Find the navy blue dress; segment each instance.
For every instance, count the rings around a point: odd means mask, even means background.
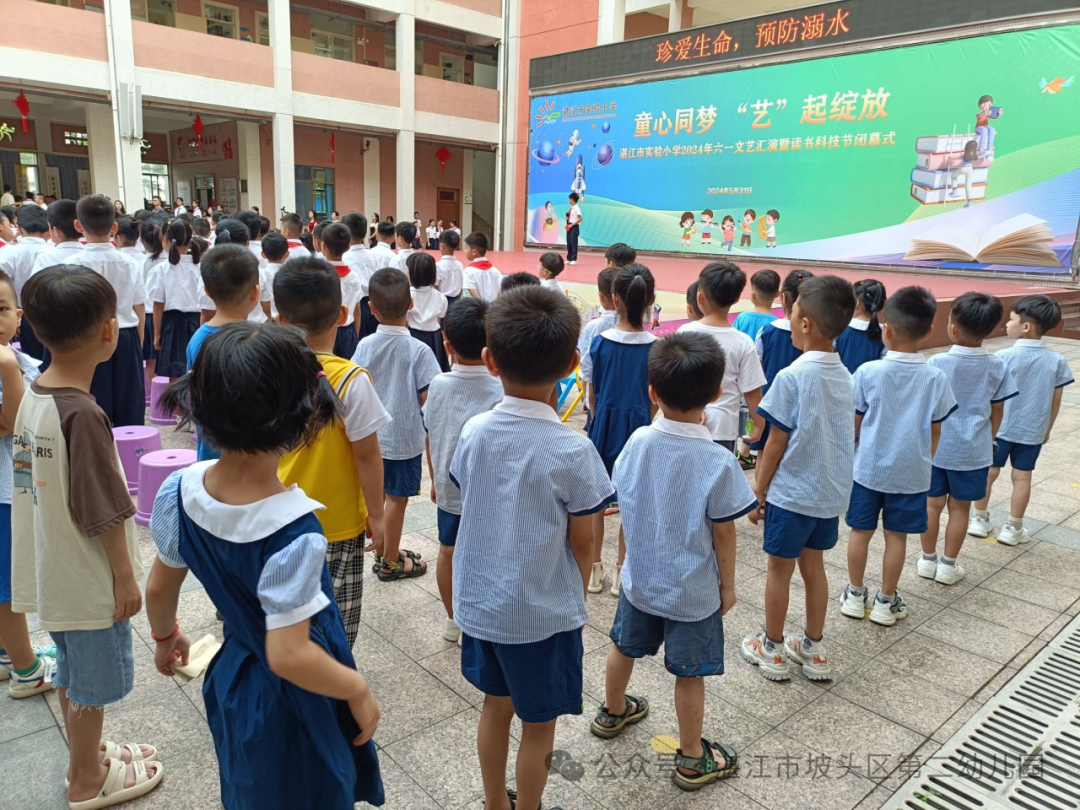
[[[767,384],[762,386],[762,397],[768,390],[772,381],[780,371],[789,366],[802,354],[801,350],[795,348],[792,341],[789,319],[774,320],[762,327],[756,342]],[[771,424],[766,420],[760,440],[749,444],[750,449],[759,451],[764,448],[771,429]]]
[[[648,359],[655,337],[650,333],[617,332],[618,335],[630,335],[632,340],[641,342],[624,343],[604,336],[616,330],[610,330],[593,338],[589,351],[589,356],[583,363],[595,392],[595,411],[588,433],[610,476],[616,460],[634,431],[651,423],[651,405],[648,395]]]
[[[880,359],[885,349],[881,340],[874,340],[869,337],[866,327],[869,322],[853,320],[840,336],[835,339],[834,344],[843,364],[852,375],[862,365],[868,362]],[[862,326],[855,326],[856,322]]]

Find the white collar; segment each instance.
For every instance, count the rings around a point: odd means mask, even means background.
[[[639,332],[631,332],[614,329],[610,329],[601,333],[601,336],[614,342],[622,344],[633,345],[649,344],[657,340],[656,336],[650,332],[643,331]]]
[[[121,252],[139,252],[139,246],[126,246],[118,249]]]
[[[76,250],[74,249],[82,250],[85,246],[77,240],[72,240],[59,243],[53,246],[54,250],[64,249],[65,250]]]
[[[382,242],[377,242],[373,250],[376,250],[381,248],[385,251],[393,253],[393,248],[389,244]]]
[[[88,243],[83,246],[85,250],[101,250],[99,251],[115,250],[115,247],[110,242],[100,243]]]
[[[494,410],[506,413],[514,416],[552,421],[560,424],[558,414],[546,403],[505,395],[503,400],[495,406]]]
[[[1025,339],[1021,338],[1016,340],[1013,347],[1022,348],[1046,348],[1045,342],[1041,339]]]
[[[411,288],[413,292],[419,292],[428,293],[432,292],[434,288],[430,286],[418,287],[413,287]]]
[[[205,490],[204,479],[206,472],[216,460],[195,463],[182,474],[180,484],[183,507],[188,517],[215,537],[234,543],[248,543],[263,539],[312,511],[326,508],[322,504],[307,497],[305,493],[294,484],[286,491],[246,505],[228,505],[216,500]]]
[[[649,426],[659,432],[675,436],[708,441],[713,441],[708,427],[703,425],[673,421],[661,415]]]
[[[410,248],[399,248],[397,253],[398,257],[410,255],[415,251]]]
[[[926,358],[920,353],[908,353],[889,350],[886,354],[884,359],[900,362],[917,364],[920,363],[926,363]]]
[[[981,347],[968,347],[957,345],[953,345],[949,350],[949,354],[969,356],[984,356],[989,354],[985,348]]]
[[[451,368],[451,373],[460,376],[491,376],[485,365],[466,365],[454,363]]]
[[[396,326],[379,324],[375,333],[380,334],[394,336],[410,336],[411,334],[407,326]]]
[[[773,327],[790,332],[791,332],[791,324],[789,319],[785,318],[783,319],[777,319],[768,323]]]
[[[597,319],[613,319],[617,320],[617,312],[614,310],[601,310],[601,311]]]
[[[834,352],[812,351],[807,351],[800,355],[791,365],[795,365],[804,362],[815,362],[825,364],[840,365],[842,361],[838,353]]]
[[[848,326],[859,331],[867,331],[870,322],[861,320],[856,318],[852,318]]]
[[[19,244],[45,244],[46,240],[44,238],[36,237],[24,236],[19,239]]]
[[[279,263],[268,262],[266,269],[269,270],[273,269],[275,271],[279,269],[282,265]]]
[[[354,244],[349,247],[346,253],[350,253],[355,252],[357,253],[362,252],[367,252],[367,247],[362,244]]]

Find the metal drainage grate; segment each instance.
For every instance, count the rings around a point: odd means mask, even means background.
[[[905,783],[881,810],[1080,810],[1080,616],[1077,617],[949,740],[916,776]]]

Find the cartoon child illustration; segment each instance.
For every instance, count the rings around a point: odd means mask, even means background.
[[[565,154],[565,158],[570,158],[572,155],[576,146],[580,144],[581,141],[578,130],[574,130],[572,135],[568,140],[568,149]],[[579,161],[580,163],[580,156]]]
[[[735,227],[735,222],[732,216],[726,215],[722,219],[721,227],[723,238],[723,243],[722,247],[726,247],[729,253],[733,247]]]
[[[740,247],[747,247],[751,246],[751,227],[757,215],[753,209],[746,209],[743,219],[741,223],[742,233],[740,241]]]
[[[584,179],[585,173],[585,169],[583,163],[582,156],[579,154],[574,171],[574,179],[571,185],[571,191],[579,195],[579,197],[583,197],[586,189],[586,184]]]
[[[706,209],[701,213],[702,231],[702,244],[711,244],[711,227],[714,216],[712,209]]]
[[[778,211],[774,209],[770,209],[765,216],[765,221],[767,228],[767,234],[766,247],[776,248],[776,233],[775,224],[780,218]]]
[[[691,235],[696,232],[694,225],[695,220],[694,215],[690,212],[684,212],[680,219],[680,226],[682,229],[682,245],[689,248],[691,240]]]
[[[545,205],[543,220],[543,226],[544,242],[557,243],[556,234],[557,234],[556,223],[556,215],[552,204],[549,200]]]
[[[960,166],[950,172],[949,181],[951,188],[949,197],[959,197],[958,187],[962,178],[965,188],[966,208],[971,207],[972,203],[972,194],[973,162],[978,156],[978,141],[971,140],[966,143]]]
[[[15,490],[25,494],[33,489],[32,460],[31,444],[28,434],[24,432],[18,443],[21,450],[13,454],[13,486]]]
[[[976,116],[976,125],[975,130],[978,140],[978,157],[993,157],[994,141],[996,134],[995,128],[989,124],[990,119],[998,119],[1003,112],[1003,108],[993,106],[993,97],[988,94],[980,97],[978,104],[979,111]]]

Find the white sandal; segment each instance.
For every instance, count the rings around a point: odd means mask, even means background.
[[[602,562],[596,562],[592,564],[590,579],[587,589],[589,593],[602,593],[605,576],[605,570]]]
[[[101,790],[93,799],[75,802],[68,801],[69,810],[98,810],[127,802],[147,794],[160,783],[164,773],[163,764],[154,762],[155,772],[152,777],[148,775],[145,762],[130,763],[135,772],[135,784],[129,788],[124,786],[127,764],[117,759],[108,759],[109,772]]]
[[[130,754],[132,764],[139,762],[159,762],[158,751],[155,746],[130,743],[120,745],[112,741],[103,741],[104,750],[102,754],[102,761],[104,762],[110,759],[122,760],[122,751],[126,749]],[[152,753],[148,756],[144,756],[142,752],[143,747],[151,749]],[[65,787],[69,786],[69,781],[65,776]]]

